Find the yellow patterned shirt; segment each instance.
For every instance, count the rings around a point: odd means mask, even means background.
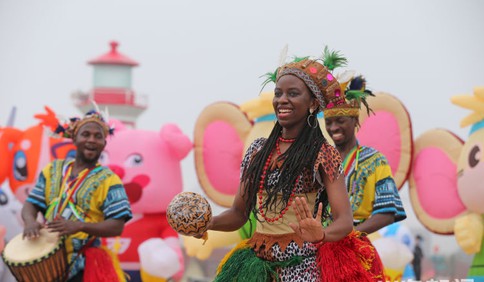
[[[28,196],[27,201],[35,205],[42,213],[45,217],[46,221],[50,221],[57,216],[61,216],[66,219],[70,220],[95,223],[110,219],[120,219],[129,220],[132,216],[130,205],[123,185],[119,177],[106,167],[99,165],[90,170],[85,169],[78,177],[77,189],[70,189],[75,192],[69,197],[69,190],[66,184],[69,180],[67,171],[68,172],[73,163],[73,160],[68,161],[64,160],[55,160],[44,168],[41,172],[35,187]],[[66,247],[69,263],[74,262],[69,276],[71,277],[84,268],[85,263],[83,255],[78,256],[78,252],[91,238],[87,233],[81,232],[67,236],[66,243]],[[93,246],[99,246],[101,241],[97,238],[93,241]],[[72,201],[65,201],[66,197]]]

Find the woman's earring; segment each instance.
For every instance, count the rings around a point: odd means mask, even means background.
[[[314,110],[313,109],[309,109],[310,114],[308,115],[307,120],[308,125],[312,128],[316,128],[318,126],[318,122],[317,118],[313,114]],[[314,124],[311,124],[311,118],[314,118]]]

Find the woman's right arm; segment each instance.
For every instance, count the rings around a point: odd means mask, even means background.
[[[329,204],[331,208],[334,220],[325,230],[325,234],[324,241],[337,241],[342,239],[352,231],[353,227],[353,219],[352,212],[345,184],[345,179],[343,174],[339,175],[339,177],[333,181],[330,181],[328,176],[325,174],[323,178],[324,183],[328,196]]]
[[[246,211],[248,195],[244,193],[245,187],[243,183],[241,183],[238,191],[235,197],[232,207],[218,215],[213,217],[209,225],[209,230],[222,231],[234,231],[239,229],[245,224],[248,219]]]

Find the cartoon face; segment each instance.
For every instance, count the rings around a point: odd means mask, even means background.
[[[8,168],[9,174],[8,178],[11,189],[19,201],[24,202],[30,192],[35,185],[38,175],[45,165],[52,160],[57,158],[61,159],[75,157],[75,147],[71,141],[65,139],[49,137],[48,131],[39,125],[28,128],[12,143],[11,156],[11,162]]]
[[[461,199],[465,206],[470,210],[479,213],[484,213],[484,207],[482,203],[484,199],[484,161],[483,157],[484,151],[484,129],[480,129],[472,133],[462,149],[457,166],[457,176],[458,192]]]
[[[112,138],[108,138],[106,149],[101,155],[100,162],[107,166],[121,178],[134,213],[158,213],[165,212],[168,205],[172,198],[183,190],[180,162],[191,149],[192,145],[188,138],[177,128],[169,126],[163,128],[160,132],[141,130],[133,130],[127,129],[116,133]],[[169,136],[179,136],[174,139]]]

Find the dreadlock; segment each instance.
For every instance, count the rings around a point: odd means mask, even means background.
[[[277,205],[281,204],[281,211],[286,207],[298,176],[305,170],[313,174],[313,165],[324,142],[327,142],[323,135],[315,114],[310,119],[311,124],[316,121],[317,126],[313,128],[306,123],[296,140],[278,159],[284,161],[282,166],[278,183],[275,187],[268,187],[267,183],[268,178],[265,179],[265,185],[268,196],[262,206],[266,209],[274,210]],[[277,121],[271,133],[262,148],[255,155],[242,175],[242,180],[245,184],[244,198],[247,194],[248,204],[246,213],[248,217],[252,211],[256,215],[258,212],[256,205],[261,176],[266,162],[270,154],[274,149],[278,138],[282,131],[282,127]],[[323,211],[326,211],[326,207],[329,201],[325,190],[316,203],[315,212],[319,202],[323,202]],[[280,202],[277,197],[278,193],[283,193]]]

